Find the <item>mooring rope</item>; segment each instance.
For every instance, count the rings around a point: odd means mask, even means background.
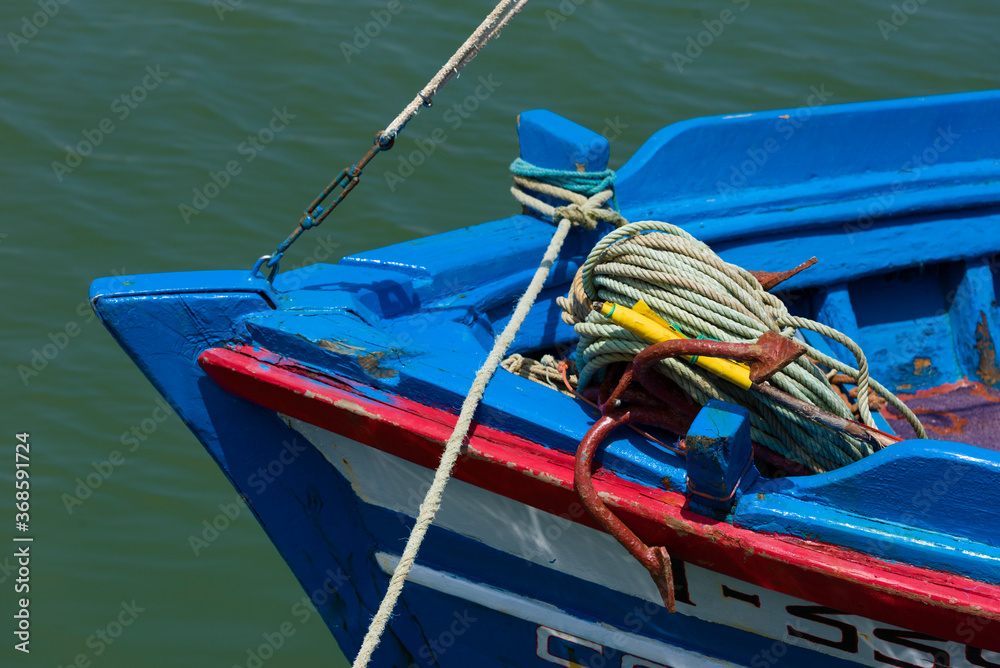
[[[568,218],[562,218],[530,284],[519,300],[508,324],[497,339],[487,359],[477,373],[469,393],[464,401],[454,429],[446,444],[432,483],[426,494],[400,559],[394,570],[386,593],[371,622],[352,668],[365,668],[377,647],[419,550],[421,543],[439,508],[445,487],[469,430],[473,415],[489,382],[539,293],[572,224]],[[502,0],[431,80],[385,129],[368,155],[373,156],[382,148],[389,148],[398,133],[422,106],[431,106],[433,96],[492,40],[496,38],[513,17],[527,4],[528,0]],[[276,262],[287,248],[304,230],[319,224],[350,189],[346,186],[341,196],[314,220],[313,213],[338,182],[357,184],[361,168],[353,167],[345,172],[310,206],[298,227],[275,253]]]
[[[383,131],[382,136],[393,138],[423,106],[431,106],[433,96],[489,43],[498,36],[503,29],[526,4],[529,0],[502,0],[448,61],[417,95]]]
[[[488,357],[477,373],[469,392],[463,403],[454,429],[446,444],[432,483],[420,507],[419,513],[399,561],[393,572],[386,594],[371,624],[353,668],[362,668],[366,666],[379,641],[418,552],[423,539],[440,506],[443,493],[486,387],[500,363],[540,292],[554,262],[571,227],[571,221],[563,217],[530,284],[519,300],[510,321],[496,340]]]
[[[510,320],[496,340],[486,360],[477,372],[469,392],[463,403],[454,429],[446,444],[431,485],[426,494],[400,559],[394,570],[386,593],[371,623],[360,650],[353,664],[353,668],[365,668],[377,647],[425,536],[440,506],[444,491],[487,385],[494,374],[541,291],[569,231],[574,223],[593,228],[604,214],[604,203],[613,196],[609,190],[587,197],[566,189],[560,189],[574,201],[575,207],[558,208],[547,205],[553,212],[562,211],[565,215],[557,215],[559,222],[540,264],[527,288],[518,301]]]

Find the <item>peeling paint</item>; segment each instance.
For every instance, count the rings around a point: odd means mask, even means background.
[[[366,352],[364,348],[348,344],[340,341],[335,341],[322,339],[315,342],[320,346],[335,353],[356,356]]]
[[[360,405],[354,402],[344,399],[339,399],[334,402],[334,406],[348,411],[354,414],[373,420],[381,421],[381,417],[368,411]]]
[[[380,366],[380,362],[386,355],[386,351],[378,351],[364,356],[358,356],[358,363],[366,373],[376,378],[386,378],[395,377],[399,374],[397,370]]]
[[[914,375],[924,375],[924,371],[931,368],[931,360],[927,358],[918,357],[914,359]]]
[[[330,398],[319,393],[315,392],[311,390],[307,390],[301,395],[307,399],[314,399],[322,401],[325,403],[329,404],[331,403]]]
[[[335,353],[355,357],[363,371],[374,378],[386,379],[398,376],[398,370],[381,366],[382,359],[391,352],[398,356],[399,350],[381,351],[367,352],[364,348],[339,341],[322,339],[315,342],[321,347]]]
[[[563,486],[563,481],[562,477],[550,473],[538,471],[538,472],[526,469],[521,472],[528,476],[555,486]]]

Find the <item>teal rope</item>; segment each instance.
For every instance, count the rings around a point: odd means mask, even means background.
[[[549,169],[536,166],[518,157],[510,164],[510,170],[513,174],[576,192],[587,196],[591,196],[611,188],[614,193],[613,185],[616,177],[615,171],[610,169],[595,172]],[[616,193],[611,199],[614,210],[618,211]]]

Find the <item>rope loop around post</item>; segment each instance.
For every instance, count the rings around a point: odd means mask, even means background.
[[[568,219],[574,224],[589,230],[595,229],[600,222],[607,222],[617,227],[627,222],[617,211],[613,186],[616,173],[610,169],[597,172],[586,172],[540,168],[518,157],[510,166],[515,185],[511,189],[512,195],[523,205],[556,222],[562,219]],[[566,200],[567,205],[555,206],[544,201],[533,193]],[[610,200],[613,207],[607,206]]]
[[[596,171],[559,170],[539,167],[520,158],[516,158],[509,167],[512,174],[530,179],[534,181],[566,189],[582,195],[591,196],[606,190],[612,190],[616,177],[615,171],[611,169]],[[613,208],[617,209],[617,202],[613,199]]]

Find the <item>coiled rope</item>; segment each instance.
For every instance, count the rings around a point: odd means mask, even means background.
[[[657,221],[626,223],[604,237],[589,254],[567,298],[561,300],[565,320],[573,323],[580,338],[577,354],[580,385],[584,386],[604,367],[616,361],[629,361],[649,344],[589,309],[589,301],[602,300],[630,305],[642,299],[661,316],[688,336],[731,342],[754,342],[768,329],[790,337],[799,329],[812,330],[845,346],[857,359],[856,369],[804,343],[808,357],[857,381],[859,414],[865,425],[874,426],[868,404],[869,387],[905,416],[921,439],[927,436],[913,412],[883,386],[869,377],[865,354],[849,337],[823,324],[789,314],[781,300],[766,291],[748,271],[723,261],[706,245],[675,225]],[[751,437],[757,442],[817,472],[835,469],[872,454],[871,447],[841,432],[828,429],[756,393],[744,391],[681,359],[668,359],[659,363],[659,370],[678,384],[694,400],[703,404],[713,398],[745,406],[751,411]],[[781,390],[846,419],[853,419],[849,408],[836,394],[823,372],[804,356],[773,377],[770,382]]]

